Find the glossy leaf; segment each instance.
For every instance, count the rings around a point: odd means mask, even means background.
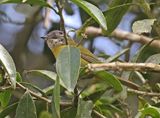
[[[57,77],[54,89],[52,97],[52,105],[51,103],[52,107],[52,113],[54,117],[55,118],[60,118],[60,85],[59,78]]]
[[[22,97],[19,102],[18,106],[16,110],[16,114],[15,118],[37,118],[36,112],[36,108],[33,99],[32,101],[32,97],[28,91],[22,96]]]
[[[57,71],[58,75],[60,78],[63,84],[68,91],[73,92],[75,87],[76,86],[79,74],[80,66],[80,52],[78,48],[69,46],[67,46],[63,48],[59,55],[57,59],[56,66]]]
[[[78,107],[77,111],[76,118],[93,118],[91,116],[93,105],[92,101],[84,101],[81,99],[79,99],[78,102]]]
[[[114,32],[113,31],[118,25],[125,14],[128,10],[128,9],[131,4],[129,4],[133,1],[131,0],[123,0],[125,1],[121,0],[113,0],[109,6],[109,9],[108,10],[104,12],[104,14],[106,18],[108,29],[108,33]]]
[[[80,7],[90,15],[97,23],[101,25],[104,30],[107,30],[107,26],[105,18],[101,10],[94,5],[86,1],[82,0],[71,0],[71,1]]]
[[[0,92],[0,102],[2,107],[6,107],[8,104],[11,98],[11,91],[9,90],[5,90],[7,91]]]
[[[6,49],[0,44],[0,60],[8,74],[10,82],[11,82],[11,85],[15,90],[16,86],[16,69],[15,64],[12,58]]]
[[[18,103],[15,103],[13,104],[9,106],[8,106],[0,112],[0,118],[4,118],[8,115],[16,110]]]
[[[139,34],[147,33],[151,33],[153,24],[155,23],[153,22],[157,20],[155,19],[143,19],[145,20],[140,20],[133,23],[132,29],[134,33]]]
[[[105,71],[97,71],[99,72],[95,72],[95,75],[103,80],[105,81],[103,82],[105,82],[113,87],[116,91],[121,92],[123,89],[122,84],[118,81],[120,80],[116,79],[117,78],[113,75]]]

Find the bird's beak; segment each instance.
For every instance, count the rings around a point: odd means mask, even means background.
[[[44,39],[46,41],[48,39],[46,38],[48,37],[44,36],[40,38]]]

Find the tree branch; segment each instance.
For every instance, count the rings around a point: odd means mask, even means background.
[[[47,103],[51,103],[51,100],[48,99],[42,96],[41,96],[34,92],[30,90],[21,84],[17,82],[17,86],[26,91],[27,89],[31,95],[37,98],[47,102]]]
[[[124,70],[131,71],[143,71],[141,72],[149,71],[160,72],[160,66],[159,64],[151,63],[129,63],[117,62],[114,62],[110,63],[106,63],[92,64],[88,64],[88,68],[93,71],[108,70],[116,70],[120,71]]]
[[[117,29],[113,31],[111,35],[112,36],[122,40],[128,40],[134,42],[138,42],[144,44],[148,44],[151,40],[152,42],[153,38],[145,37],[147,36],[140,35],[133,33],[132,33],[118,29]],[[85,34],[89,36],[99,36],[103,35],[106,36],[102,33],[102,29],[100,28],[98,28],[90,26],[91,27],[87,27],[85,30]],[[158,48],[160,48],[160,40],[154,40],[150,45],[150,46]]]
[[[137,90],[129,89],[126,91],[133,93],[144,96],[155,96],[160,97],[160,93],[146,92]]]

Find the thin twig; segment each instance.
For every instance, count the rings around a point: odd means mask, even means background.
[[[160,93],[148,92],[141,91],[137,90],[129,89],[126,91],[133,93],[144,96],[155,96],[160,97]]]
[[[21,84],[17,82],[17,86],[26,91],[26,90],[29,91],[30,94],[35,97],[48,103],[51,104],[51,100],[39,95],[36,93],[30,90]],[[73,105],[72,104],[72,102],[62,102],[64,101],[60,102],[60,105],[64,107],[69,106]]]
[[[60,27],[63,32],[64,32],[64,36],[66,45],[68,45],[66,31],[65,30],[65,26],[62,10],[63,12],[63,7],[60,2],[60,0],[55,0],[57,8],[58,8],[58,13],[60,17]]]
[[[13,89],[12,86],[7,86],[3,87],[4,86],[0,87],[0,92],[2,92],[8,90],[12,90]]]
[[[110,63],[106,63],[92,64],[88,64],[88,68],[93,71],[108,70],[114,70],[123,71],[121,70],[126,71],[126,70],[129,71],[143,71],[141,72],[149,71],[160,72],[160,66],[159,64],[151,63],[131,63],[117,62],[114,62]]]
[[[37,98],[47,102],[50,103],[51,103],[51,100],[48,99],[44,97],[40,96],[36,93],[23,86],[23,85],[17,82],[17,86],[21,88],[26,91],[27,89],[31,95]]]
[[[99,117],[100,118],[106,118],[106,117],[98,112],[99,111],[93,110],[93,113]]]

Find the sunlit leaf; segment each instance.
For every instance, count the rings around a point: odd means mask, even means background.
[[[18,106],[16,110],[16,114],[15,118],[37,118],[36,112],[36,108],[33,99],[32,101],[32,97],[28,91],[22,96],[22,97],[19,102]]]
[[[22,82],[22,78],[19,72],[17,72],[16,77],[16,81],[18,82]]]
[[[11,84],[11,85],[15,90],[16,86],[16,69],[15,64],[12,58],[6,49],[0,44],[0,60],[8,74]]]
[[[151,33],[153,24],[155,23],[153,22],[157,19],[143,19],[145,20],[140,20],[133,23],[132,29],[134,33],[140,34],[147,33]]]
[[[5,90],[7,91],[0,92],[0,102],[2,107],[6,107],[7,106],[9,102],[11,97],[11,93],[13,93],[9,90]]]
[[[86,1],[82,0],[71,0],[71,1],[80,7],[90,15],[95,21],[101,25],[104,30],[107,30],[107,26],[105,18],[101,10],[99,9],[94,5]]]
[[[56,63],[56,67],[58,75],[63,83],[63,84],[67,90],[73,92],[75,87],[76,86],[79,74],[80,66],[80,52],[78,48],[69,46],[67,46],[63,48],[58,57]]]

